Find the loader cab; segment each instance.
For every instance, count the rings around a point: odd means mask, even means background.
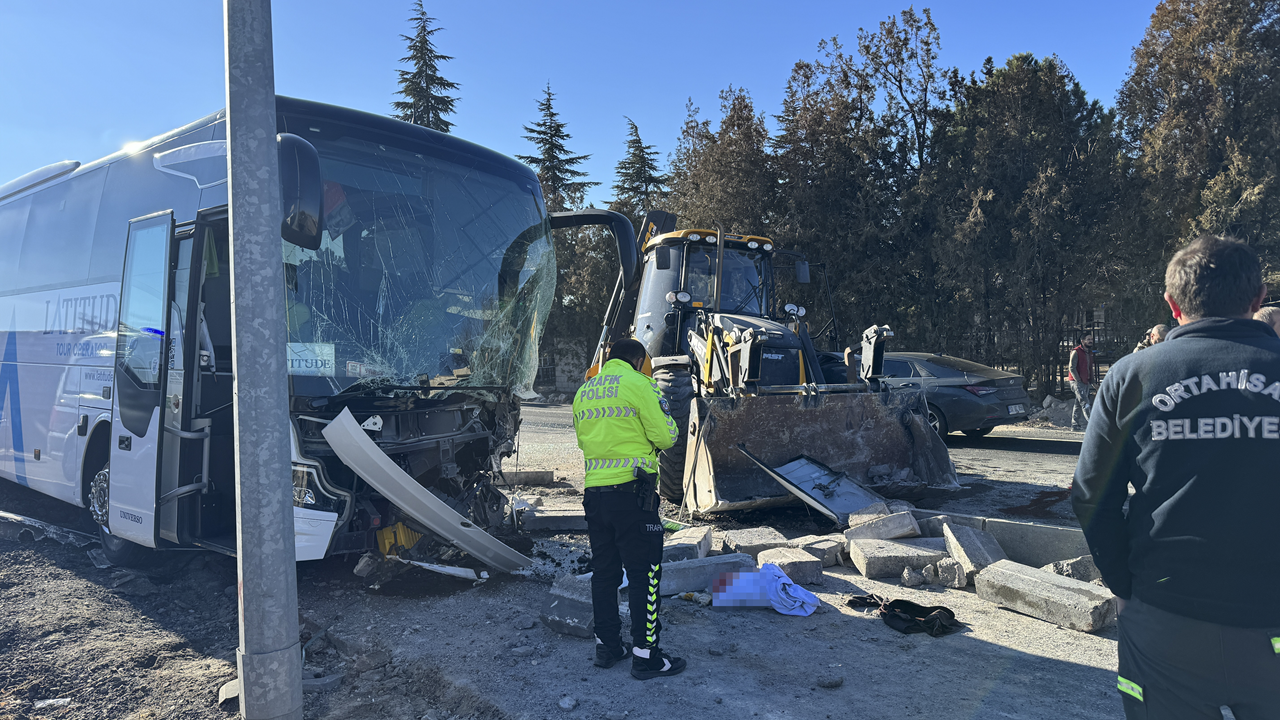
[[[720,256],[719,239],[715,231],[691,229],[668,233],[652,238],[643,249],[643,266],[634,333],[654,357],[681,354],[688,350],[681,344],[696,311],[714,309],[717,266]],[[774,245],[768,238],[726,234],[720,279],[722,286],[720,305],[723,313],[764,318],[770,317],[774,305],[772,256]]]

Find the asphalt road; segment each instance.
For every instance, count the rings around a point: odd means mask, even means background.
[[[964,490],[949,495],[916,502],[918,506],[961,513],[1071,525],[1077,524],[1067,501],[1067,494],[1075,468],[1083,434],[1025,423],[997,428],[985,438],[971,438],[957,433],[948,435],[945,441]],[[521,470],[550,470],[579,488],[582,482],[582,455],[576,444],[570,405],[527,404],[523,406],[518,456],[508,460],[505,468]]]

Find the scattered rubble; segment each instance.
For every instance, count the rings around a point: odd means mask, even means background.
[[[909,567],[921,569],[928,565],[936,563],[946,557],[945,553],[896,542],[883,540],[854,539],[849,541],[849,553],[852,563],[864,576],[871,578],[900,576],[904,568]]]
[[[951,558],[943,558],[936,563],[936,569],[938,576],[939,583],[947,587],[957,589],[966,587],[968,583],[966,572],[962,564]]]
[[[936,564],[929,564],[922,569],[921,573],[925,584],[930,585],[935,585],[939,583],[939,575],[937,569]]]
[[[920,571],[911,567],[905,567],[901,577],[901,584],[906,587],[916,587],[925,584],[925,575]]]
[[[885,516],[869,519],[846,530],[843,535],[849,540],[860,539],[881,539],[888,540],[902,538],[919,537],[920,529],[916,520],[910,512],[899,512]]]
[[[540,618],[541,622],[547,627],[560,633],[585,638],[593,638],[594,624],[594,616],[591,594],[590,577],[565,574],[556,579],[546,599]],[[619,610],[624,625],[629,622],[629,606],[624,602],[620,602]]]
[[[938,552],[947,553],[946,540],[942,537],[919,537],[917,538],[902,538],[895,541],[901,543],[931,550]]]
[[[793,582],[800,585],[823,584],[823,566],[822,561],[804,550],[788,547],[765,550],[758,555],[758,565],[774,564]]]
[[[721,574],[726,572],[755,571],[757,567],[755,560],[752,556],[744,553],[734,553],[726,555],[679,561],[663,565],[659,591],[663,596],[692,592],[706,592]]]
[[[847,521],[849,527],[855,526],[866,521],[891,514],[885,502],[878,502],[867,506],[849,514]]]
[[[936,515],[918,519],[918,524],[921,535],[928,538],[939,538],[943,537],[943,527],[951,521],[950,515]]]
[[[1085,555],[1069,560],[1059,561],[1045,565],[1040,569],[1085,582],[1101,581],[1101,575],[1091,555]]]
[[[762,551],[787,546],[790,542],[779,531],[771,527],[756,527],[729,531],[725,533],[724,542],[724,551],[728,553],[742,553],[750,556],[754,560]]]
[[[574,530],[585,531],[587,527],[584,513],[581,507],[574,508],[558,507],[554,508],[536,507],[525,511],[522,515],[520,521],[521,528],[527,531],[557,531]]]
[[[1108,591],[1089,583],[1061,576],[1051,572],[1019,564],[1009,560],[1000,560],[977,574],[976,586],[979,597],[994,603],[1060,626],[1085,632],[1093,632],[1109,625],[1116,617],[1115,597]]]
[[[570,711],[578,707],[578,701],[574,698],[567,696],[560,699],[558,705],[561,710]]]
[[[690,527],[676,532],[667,537],[664,543],[662,563],[667,563],[683,560],[706,558],[711,550],[712,536],[712,529],[708,526],[701,527]]]
[[[963,567],[965,574],[965,585],[969,584],[977,573],[986,567],[1000,560],[1007,559],[1005,552],[993,536],[985,531],[963,526],[946,524],[943,528],[947,552],[951,558]]]
[[[823,536],[809,535],[790,541],[790,547],[805,551],[821,561],[823,567],[829,567],[840,564],[842,556],[845,552],[847,543],[844,536],[837,534]]]

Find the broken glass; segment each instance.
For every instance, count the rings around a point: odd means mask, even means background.
[[[556,275],[548,221],[539,195],[529,179],[489,169],[458,154],[439,158],[421,148],[400,148],[354,134],[311,140],[319,152],[324,182],[324,218],[321,245],[315,252],[285,243],[289,372],[297,395],[324,396],[366,386],[495,386],[517,391],[530,388],[537,369],[537,349],[551,303]]]

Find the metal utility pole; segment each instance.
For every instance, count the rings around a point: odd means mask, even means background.
[[[299,643],[285,343],[286,331],[281,229],[282,208],[279,178],[270,0],[224,0],[231,279],[237,511],[237,564],[239,580],[240,641],[237,655],[241,715],[247,720],[302,719],[301,660]]]

